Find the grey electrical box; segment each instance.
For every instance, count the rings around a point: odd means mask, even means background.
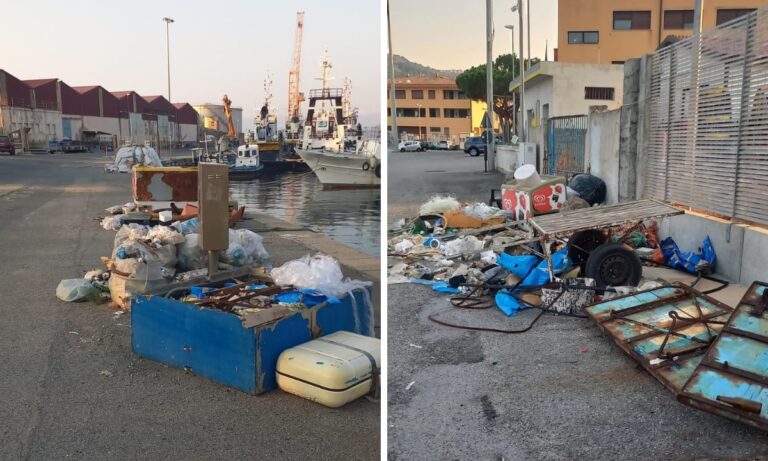
[[[227,165],[212,163],[199,163],[198,170],[199,244],[202,249],[207,251],[226,250],[229,245],[229,234],[228,230],[229,218],[229,180],[228,176],[229,170]]]

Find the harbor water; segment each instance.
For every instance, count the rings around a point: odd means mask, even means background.
[[[324,234],[330,238],[372,256],[379,256],[380,215],[381,198],[380,189],[338,190],[323,190],[321,183],[312,172],[286,172],[281,174],[265,176],[247,181],[230,181],[230,197],[246,207],[246,216],[249,210],[270,215],[296,225],[302,226]]]

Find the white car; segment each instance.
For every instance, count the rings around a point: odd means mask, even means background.
[[[403,141],[398,144],[398,149],[400,152],[413,151],[422,151],[421,145],[419,141]]]

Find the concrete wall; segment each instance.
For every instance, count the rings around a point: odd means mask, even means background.
[[[534,113],[534,123],[529,124],[529,128],[541,125],[542,120],[542,114],[544,105],[549,103],[549,117],[558,115],[555,108],[556,100],[554,92],[553,79],[548,76],[543,76],[526,83],[524,103],[524,112],[523,117],[527,117],[528,111],[533,109]]]
[[[606,183],[607,192],[605,204],[614,204],[619,202],[619,136],[621,109],[610,111],[593,113],[589,115],[588,126],[586,138],[586,157],[588,170],[591,174],[600,178]]]
[[[82,136],[81,132],[83,127],[83,117],[78,115],[72,116],[62,115],[62,122],[65,120],[69,120],[70,127],[70,131],[69,135],[72,140],[82,140]],[[60,138],[67,136],[62,127],[62,132]]]
[[[198,136],[197,131],[197,125],[191,124],[178,124],[178,132],[179,134],[178,141],[183,142],[192,142],[196,141]]]
[[[2,126],[6,133],[18,130],[22,128],[30,128],[28,136],[29,147],[47,147],[48,141],[61,138],[62,132],[61,113],[58,111],[4,106],[2,109]]]
[[[114,135],[118,135],[120,131],[119,119],[110,117],[90,116],[83,116],[83,130],[90,131],[100,131]]]
[[[550,116],[580,115],[588,114],[591,106],[606,106],[609,111],[621,107],[622,101],[624,72],[622,65],[586,65],[557,63],[557,74],[554,79],[554,99],[557,103],[553,113],[550,107]],[[614,100],[593,100],[585,99],[585,87],[607,87],[614,88]]]
[[[496,155],[496,169],[505,174],[512,174],[516,168],[518,159],[518,148],[514,146],[499,145],[501,146],[497,146]]]

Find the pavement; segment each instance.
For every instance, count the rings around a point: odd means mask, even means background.
[[[425,286],[402,284],[388,286],[388,459],[569,460],[664,460],[768,459],[768,435],[746,425],[682,405],[666,389],[633,362],[591,320],[550,315],[543,316],[527,334],[503,334],[446,328],[427,319],[431,314],[453,323],[517,330],[528,326],[538,310],[525,311],[514,317],[507,317],[495,308],[479,311],[453,309],[446,295],[437,294]],[[488,177],[471,171],[470,160],[459,156],[441,157],[436,153],[423,158],[417,154],[394,154],[390,157],[389,220],[410,216],[401,212],[414,210],[434,192],[453,192],[458,199],[481,198],[490,186]],[[693,277],[666,269],[645,268],[644,277],[692,282]],[[733,284],[712,296],[733,306],[747,289]],[[424,177],[427,181],[411,185],[396,175],[404,170],[413,178]],[[448,173],[425,174],[417,169],[426,167]],[[705,280],[696,287],[705,290],[716,285]],[[467,169],[466,178],[456,174],[455,170]]]
[[[416,216],[420,205],[435,194],[448,194],[453,195],[460,200],[489,202],[491,188],[498,188],[504,179],[504,175],[495,171],[484,173],[484,156],[472,157],[460,150],[450,150],[446,151],[402,152],[388,152],[388,181],[388,222],[391,223],[400,218]]]
[[[0,459],[302,459],[368,459],[380,457],[380,404],[362,398],[339,409],[329,409],[278,390],[256,397],[133,355],[130,348],[130,314],[120,315],[105,305],[59,302],[54,293],[60,279],[81,277],[86,271],[100,266],[99,257],[110,253],[114,234],[97,225],[104,208],[130,200],[130,176],[103,173],[103,158],[97,154],[0,156],[0,253],[5,268],[0,279],[0,424]],[[266,225],[254,217],[242,225],[264,228],[264,243],[276,266],[322,247],[337,248],[320,235],[274,223]],[[346,253],[342,263],[345,276],[372,279],[364,254]]]

